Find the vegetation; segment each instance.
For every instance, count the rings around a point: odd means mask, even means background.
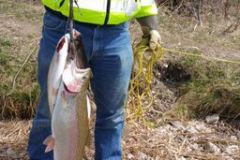
[[[0,82],[1,80],[0,89],[0,120],[15,119],[32,119],[34,112],[38,99],[39,91],[36,79],[36,71],[37,67],[36,62],[36,55],[38,47],[39,35],[40,31],[42,10],[39,6],[34,6],[29,8],[29,4],[32,4],[32,2],[27,3],[25,2],[20,2],[8,1],[0,1],[0,28],[1,32],[0,43]],[[38,27],[36,28],[36,24]]]
[[[172,90],[174,90],[176,100],[170,104],[169,111],[165,113],[157,114],[159,116],[153,118],[152,122],[156,124],[156,119],[163,115],[167,117],[169,116],[182,119],[199,118],[204,118],[209,115],[217,114],[223,118],[232,119],[239,118],[240,80],[239,42],[240,30],[237,22],[239,17],[239,10],[240,2],[236,1],[228,1],[228,9],[223,2],[219,3],[213,6],[214,1],[203,1],[200,14],[204,24],[199,25],[194,14],[194,9],[190,11],[188,7],[194,7],[190,3],[194,3],[198,1],[167,1],[161,1],[160,10],[162,11],[159,16],[160,28],[165,43],[162,47],[165,56],[155,66],[154,72],[155,78],[152,82],[160,80]],[[143,115],[151,115],[152,111],[161,112],[161,108],[153,109],[153,99],[160,96],[153,93],[149,94],[149,87],[142,84],[148,84],[145,77],[151,75],[152,69],[149,69],[149,61],[146,57],[149,53],[142,54],[142,50],[138,51],[145,46],[142,43],[143,47],[135,46],[135,52],[137,56],[133,73],[133,77],[138,81],[132,81],[130,92],[140,83],[140,91],[138,95],[134,94],[130,94],[130,105],[135,111],[135,116],[141,119]],[[139,57],[143,62],[144,69],[139,69]],[[158,88],[154,84],[151,88],[152,92],[159,92],[153,88]],[[174,11],[169,12],[169,8]],[[142,107],[139,110],[140,103]]]
[[[233,56],[226,56],[230,61],[236,57],[235,51],[240,49],[238,43],[240,42],[239,35],[238,26],[231,22],[239,17],[237,9],[240,4],[236,1],[228,1],[228,8],[224,8],[224,3],[219,3],[214,7],[212,6],[213,2],[203,0],[200,14],[204,25],[196,27],[194,24],[197,19],[194,19],[195,10],[190,10],[189,7],[193,9],[195,1],[159,1],[161,11],[159,15],[160,28],[163,38],[167,37],[166,42],[163,46],[163,50],[165,54],[164,61],[160,63],[162,77],[161,78],[166,84],[170,82],[176,86],[177,100],[175,104],[168,104],[174,106],[171,112],[175,111],[180,118],[187,117],[197,117],[207,115],[211,113],[217,113],[227,117],[233,117],[235,118],[239,116],[238,104],[239,100],[239,64],[234,64],[226,62],[218,62],[201,58],[201,56],[208,56],[209,51],[204,48],[208,43],[212,43],[212,48],[216,48],[220,46],[233,52]],[[29,119],[33,117],[34,112],[38,99],[39,89],[36,80],[36,43],[39,41],[32,35],[28,34],[22,42],[16,38],[12,39],[11,33],[6,33],[0,40],[0,60],[1,64],[0,69],[1,78],[0,91],[0,114],[0,119],[18,118]],[[133,106],[136,110],[131,112],[139,118],[147,108],[142,106],[150,106],[153,101],[154,95],[150,93],[151,89],[155,87],[150,84],[153,80],[151,76],[153,69],[153,62],[157,60],[149,59],[149,52],[142,57],[142,62],[136,61],[133,77],[130,90],[130,99],[129,104]],[[12,16],[18,21],[27,20],[31,22],[40,24],[41,8],[33,7],[29,10],[25,10],[28,4],[20,2],[17,7],[13,2],[9,1],[4,5],[0,5],[1,11],[0,13],[8,16]],[[142,44],[135,47],[136,60],[141,60],[141,55],[147,48]],[[219,18],[220,13],[226,13],[228,18],[229,26],[221,26],[222,22],[226,15],[222,14]],[[136,73],[140,63],[144,63],[139,73]],[[32,47],[21,47],[26,43],[30,43]],[[218,55],[212,55],[212,57],[223,56],[227,53],[221,53]],[[13,53],[17,51],[21,51],[17,58]],[[21,13],[29,13],[30,19]],[[161,67],[167,63],[169,67],[164,69]],[[22,65],[26,58],[30,59],[23,65]],[[231,27],[231,33],[226,31]],[[169,36],[176,33],[176,37]],[[184,55],[185,52],[193,55]],[[147,93],[144,94],[144,88]],[[180,80],[181,85],[178,86]],[[137,96],[136,91],[139,92]]]
[[[171,75],[175,78],[181,76],[180,80],[184,80],[178,87],[178,98],[174,106],[170,112],[174,112],[176,116],[182,119],[191,118],[203,118],[208,115],[217,114],[224,118],[230,118],[232,119],[239,118],[240,108],[239,109],[240,99],[240,73],[239,64],[235,64],[223,62],[209,61],[193,57],[180,57],[177,61],[175,60],[169,63],[172,65],[177,64],[176,66],[183,72],[184,71],[185,76],[177,75]],[[171,82],[175,79],[170,79]]]

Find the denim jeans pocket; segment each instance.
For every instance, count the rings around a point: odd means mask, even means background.
[[[64,22],[66,21],[62,19],[53,14],[49,11],[46,11],[44,15],[44,27],[51,30],[57,30],[63,27],[66,22]]]

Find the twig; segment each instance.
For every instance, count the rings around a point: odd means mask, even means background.
[[[211,132],[207,133],[176,133],[176,136],[182,135],[185,136],[194,136],[207,135],[213,135],[217,133],[215,132]]]
[[[236,31],[240,24],[240,18],[238,18],[235,24],[231,24],[228,28],[223,31],[223,34],[235,32],[233,31]]]
[[[204,153],[206,154],[192,153],[188,153],[186,154],[181,154],[181,156],[185,156],[194,158],[204,160],[215,160],[219,159],[220,156],[221,158],[221,155],[215,155]]]
[[[174,11],[176,14],[178,11],[183,5],[184,0],[182,0],[178,6]]]
[[[32,52],[29,53],[25,58],[23,63],[15,75],[12,82],[12,88],[10,92],[9,93],[8,95],[7,93],[8,96],[12,94],[15,89],[16,83],[16,79],[17,79],[19,74],[22,70],[32,55],[32,54],[36,52],[37,48],[38,47],[35,47]]]
[[[183,148],[187,140],[187,138],[184,138],[184,139],[181,145],[177,151],[178,155],[181,153],[182,153]]]

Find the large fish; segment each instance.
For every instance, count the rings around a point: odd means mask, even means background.
[[[53,150],[54,152],[54,160],[82,160],[84,153],[84,148],[88,141],[89,135],[90,104],[89,100],[87,96],[87,90],[91,76],[91,72],[90,68],[86,67],[86,60],[84,53],[83,45],[80,33],[75,30],[73,36],[73,41],[70,40],[70,34],[67,34],[61,38],[56,48],[56,51],[51,62],[48,75],[48,91],[49,107],[51,114],[51,121],[52,133],[43,143],[47,145],[46,152]]]

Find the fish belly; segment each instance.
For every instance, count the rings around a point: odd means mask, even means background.
[[[53,136],[55,140],[54,153],[54,160],[82,160],[84,152],[84,148],[89,135],[88,123],[88,117],[87,104],[86,93],[80,93],[77,95],[72,95],[67,93],[64,89],[63,82],[59,88],[58,97],[57,95],[56,105],[53,112],[52,119],[52,130]]]

